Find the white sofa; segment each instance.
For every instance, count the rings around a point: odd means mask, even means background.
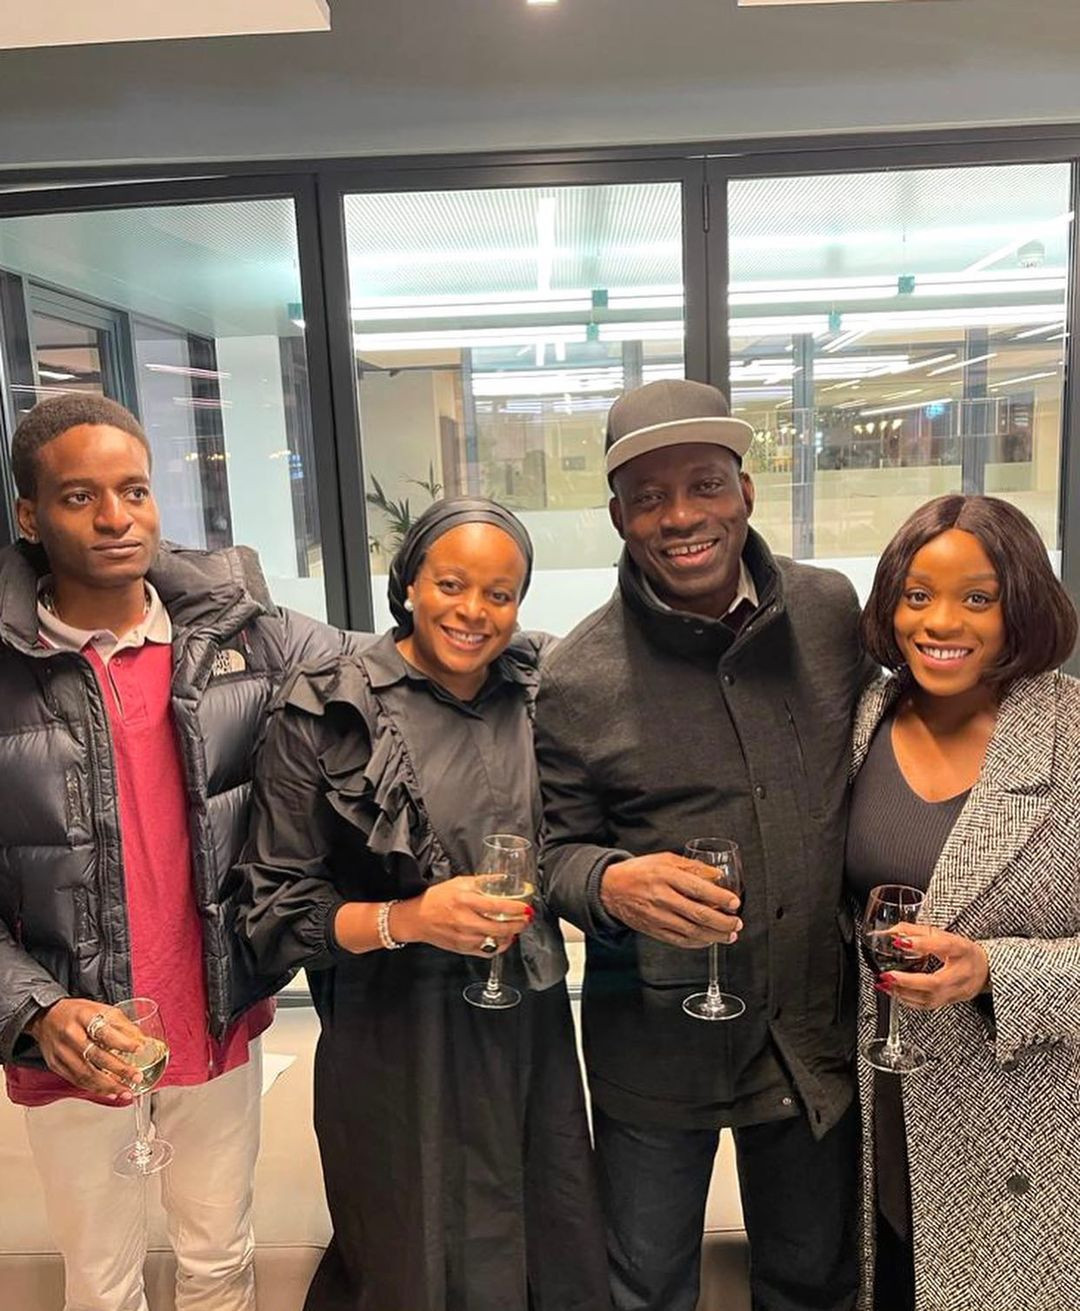
[[[312,1062],[318,1022],[311,1007],[284,1004],[263,1042],[269,1068],[278,1056],[294,1058],[265,1092],[263,1135],[256,1182],[257,1273],[260,1311],[300,1311],[306,1288],[329,1231],[311,1115]],[[26,1143],[22,1113],[0,1094],[0,1311],[59,1311],[62,1306],[62,1266],[50,1240],[40,1189]],[[707,1234],[700,1311],[750,1311],[746,1280],[746,1249],[729,1135],[725,1135],[715,1171],[706,1220]],[[152,1311],[172,1311],[172,1266],[158,1205],[152,1221],[151,1255],[147,1263],[148,1297]]]

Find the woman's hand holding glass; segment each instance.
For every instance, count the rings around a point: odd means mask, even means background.
[[[888,1034],[863,1045],[861,1050],[864,1057],[876,1070],[903,1075],[920,1069],[927,1064],[927,1055],[920,1048],[904,1039],[901,1033],[901,1017],[895,987],[888,981],[894,968],[909,965],[908,975],[924,970],[929,958],[921,942],[916,944],[917,918],[925,896],[920,889],[903,885],[879,885],[871,890],[864,911],[862,926],[862,944],[868,965],[878,976],[877,987],[888,995]]]
[[[398,903],[393,909],[389,925],[392,936],[400,942],[423,942],[447,951],[486,958],[504,953],[533,918],[533,909],[521,900],[509,897],[494,898],[477,890],[478,876],[462,875],[434,884],[419,896]],[[495,951],[490,949],[490,939],[495,941]]]
[[[934,958],[941,962],[941,967],[930,973],[914,973],[891,970],[879,976],[882,986],[892,996],[909,1007],[929,1010],[971,1000],[989,989],[989,962],[986,952],[980,943],[957,934],[934,929],[924,924],[905,924],[896,940],[902,949],[910,949],[919,954]]]

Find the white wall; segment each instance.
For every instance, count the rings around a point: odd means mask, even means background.
[[[321,577],[299,578],[298,574],[278,337],[272,335],[217,338],[217,364],[223,375],[220,383],[234,541],[257,549],[272,596],[279,603],[325,619],[324,583]]]
[[[926,3],[737,8],[734,0],[562,0],[556,8],[528,7],[523,0],[399,0],[381,4],[336,0],[331,33],[0,52],[0,165],[72,162],[294,157],[671,141],[914,126],[1002,124],[1080,120],[1079,7],[1075,0],[934,0]]]

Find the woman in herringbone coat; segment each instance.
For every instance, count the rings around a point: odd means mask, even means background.
[[[930,954],[932,971],[883,973],[876,986],[902,1003],[905,1036],[931,1057],[926,1067],[902,1077],[859,1064],[864,1144],[863,1308],[885,1311],[1070,1311],[1080,1308],[1080,682],[1055,671],[1076,644],[1077,616],[1030,521],[994,497],[946,496],[921,507],[884,551],[862,621],[865,645],[892,673],[865,693],[855,721],[848,887],[861,904],[874,884],[906,883],[926,890],[917,926],[905,927],[899,946]],[[861,1045],[880,1031],[875,981],[864,963],[861,970]]]

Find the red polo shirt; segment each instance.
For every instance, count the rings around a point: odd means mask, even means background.
[[[171,709],[172,648],[169,618],[157,596],[148,587],[148,611],[143,623],[119,640],[106,631],[91,634],[72,629],[46,611],[42,618],[42,638],[47,644],[81,650],[95,671],[109,719],[118,788],[121,837],[134,995],[151,997],[158,1003],[170,1047],[170,1061],[160,1087],[200,1084],[245,1062],[250,1041],[267,1027],[273,1016],[272,1001],[254,1007],[217,1043],[208,1033],[201,923],[197,908],[191,859],[187,792]],[[50,1072],[9,1065],[5,1069],[9,1097],[19,1105],[38,1106],[69,1096],[89,1096]]]

